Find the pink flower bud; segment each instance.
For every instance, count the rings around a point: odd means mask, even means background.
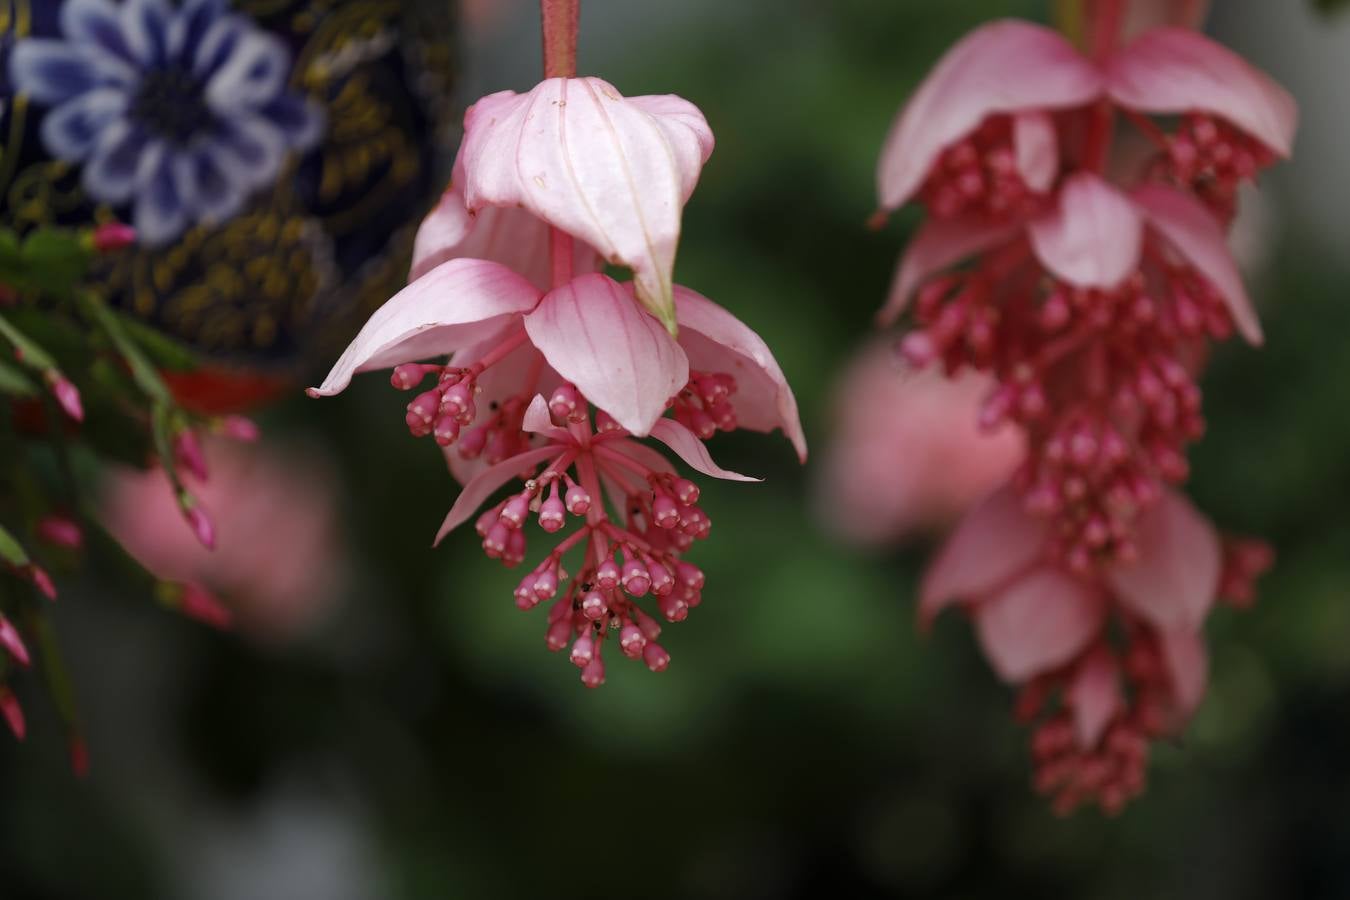
[[[44,517],[37,522],[36,531],[39,538],[54,546],[65,549],[76,550],[81,549],[83,542],[83,533],[81,528],[74,520],[62,515],[53,514]]]
[[[508,528],[517,529],[523,524],[529,513],[529,506],[532,498],[527,492],[523,492],[510,498],[503,508],[500,514],[500,519]]]
[[[647,639],[639,627],[630,622],[622,627],[619,640],[621,650],[625,656],[635,659],[640,657],[647,643]]]
[[[557,652],[564,648],[571,636],[573,628],[570,616],[564,616],[551,622],[546,632],[546,645],[550,651]]]
[[[574,641],[570,653],[570,661],[579,668],[583,668],[594,659],[594,642],[593,642],[589,629]]]
[[[576,516],[586,515],[590,508],[592,499],[587,491],[579,485],[571,484],[567,489],[564,500],[567,511]]]
[[[656,525],[664,529],[670,529],[679,525],[680,515],[676,500],[666,492],[657,493],[653,502],[653,519]]]
[[[137,239],[137,232],[132,226],[115,221],[104,223],[96,227],[92,235],[92,246],[98,253],[107,253],[122,249],[135,243]]]
[[[183,513],[187,522],[200,543],[209,550],[215,547],[215,537],[214,526],[208,514],[194,501],[188,500],[191,504],[184,508]]]
[[[598,591],[592,590],[581,599],[580,610],[583,616],[590,620],[595,621],[604,617],[609,610],[604,596]]]
[[[0,614],[0,646],[20,665],[26,668],[31,665],[31,659],[27,648],[14,625],[4,616]]]
[[[556,568],[550,568],[538,573],[533,583],[533,590],[539,601],[550,599],[556,594],[558,586],[558,577]]]
[[[649,641],[643,649],[642,654],[643,661],[652,672],[658,673],[666,670],[670,662],[670,656],[665,649],[653,641]]]
[[[570,422],[574,423],[584,419],[585,414],[580,396],[575,387],[569,384],[564,383],[554,391],[548,402],[549,410],[555,424],[564,425]]]
[[[80,393],[73,383],[68,380],[63,374],[54,369],[49,369],[46,374],[45,378],[52,392],[62,409],[69,418],[77,422],[82,422],[84,417]]]
[[[173,447],[176,465],[186,471],[200,481],[206,481],[208,477],[208,471],[203,451],[195,433],[190,429],[185,429],[175,434]]]
[[[621,580],[625,592],[634,597],[641,597],[647,594],[651,586],[651,578],[646,566],[640,559],[632,558],[625,563],[622,569]]]
[[[11,732],[17,740],[24,740],[26,733],[26,723],[22,708],[13,692],[6,686],[0,686],[0,717],[3,717]]]
[[[49,574],[42,567],[30,563],[27,567],[27,575],[43,596],[53,601],[57,598],[57,590]]]
[[[581,681],[587,688],[594,689],[603,685],[605,681],[605,669],[603,661],[600,656],[596,655],[583,669],[581,675]]]
[[[565,525],[565,514],[566,510],[563,502],[557,495],[556,483],[555,487],[548,498],[541,505],[538,517],[539,526],[547,533],[556,533]]]
[[[220,433],[233,440],[249,443],[257,441],[260,436],[260,429],[256,422],[249,418],[241,415],[227,415],[220,420],[217,427]]]
[[[179,608],[184,615],[219,630],[226,630],[232,625],[233,615],[219,600],[199,585],[188,584],[183,587],[182,595],[179,600]]]

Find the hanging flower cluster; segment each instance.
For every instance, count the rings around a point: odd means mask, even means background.
[[[587,687],[604,683],[604,642],[614,635],[621,653],[661,672],[669,663],[657,620],[682,621],[700,602],[705,576],[682,556],[694,541],[709,537],[712,522],[699,505],[700,489],[639,438],[654,437],[698,472],[721,479],[754,480],[717,466],[703,442],[719,431],[783,429],[804,461],[806,448],[792,392],[768,348],[754,332],[712,301],[671,281],[682,210],[713,147],[713,136],[698,108],[675,96],[624,97],[600,78],[553,77],[526,93],[502,92],[485,97],[469,108],[451,185],[419,231],[409,285],[372,316],[313,396],[342,392],[355,372],[392,367],[393,386],[415,393],[404,419],[413,436],[430,437],[445,450],[450,469],[464,485],[435,540],[472,519],[487,555],[512,568],[526,562],[530,519],[557,543],[525,573],[514,593],[522,610],[548,602],[547,646],[569,652]],[[630,268],[633,281],[622,284],[597,270],[603,263]],[[499,488],[519,481],[505,498],[474,515]]]
[[[881,321],[889,325],[912,306],[914,326],[900,343],[900,353],[913,366],[940,366],[949,376],[972,368],[995,379],[978,415],[986,429],[1011,421],[1027,434],[1027,456],[1010,483],[964,520],[926,577],[921,620],[953,602],[969,609],[990,662],[1005,680],[1024,686],[1018,714],[1047,717],[1032,738],[1038,786],[1062,812],[1092,800],[1112,812],[1141,789],[1149,740],[1178,731],[1203,694],[1205,666],[1201,626],[1217,595],[1247,598],[1270,553],[1247,541],[1222,546],[1211,525],[1172,489],[1188,478],[1187,446],[1205,430],[1197,379],[1211,344],[1237,333],[1260,344],[1261,329],[1225,240],[1239,186],[1291,151],[1297,111],[1289,94],[1234,53],[1190,29],[1153,27],[1120,46],[1125,2],[1106,0],[1091,5],[1090,56],[1049,28],[1006,20],[978,28],[949,50],[900,114],[885,143],[877,178],[884,212],[917,200],[928,216],[901,259]],[[1113,130],[1121,118],[1155,144],[1155,154],[1140,171],[1121,174],[1112,167]]]

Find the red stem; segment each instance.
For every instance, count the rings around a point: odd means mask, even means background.
[[[1092,33],[1090,42],[1093,59],[1102,64],[1114,51],[1119,41],[1127,0],[1097,0],[1095,16],[1091,19]],[[1093,110],[1088,132],[1084,163],[1085,168],[1092,171],[1101,172],[1105,171],[1114,124],[1114,105],[1107,99],[1102,99]]]
[[[570,78],[576,76],[577,38],[579,26],[580,0],[540,0],[544,77],[549,78]],[[556,288],[571,281],[573,273],[573,240],[570,235],[556,228],[550,228],[551,285]]]

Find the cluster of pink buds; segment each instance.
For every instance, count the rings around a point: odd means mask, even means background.
[[[544,0],[546,79],[526,94],[503,92],[484,97],[469,109],[451,184],[418,232],[410,283],[371,317],[313,396],[340,393],[358,371],[393,367],[393,386],[410,391],[436,378],[407,405],[405,422],[414,436],[431,436],[443,447],[452,473],[464,485],[436,538],[473,519],[485,554],[511,568],[531,558],[527,533],[535,526],[556,543],[521,579],[513,595],[521,610],[547,603],[546,645],[569,653],[589,688],[604,683],[603,643],[613,635],[621,654],[662,672],[671,658],[659,642],[660,621],[681,622],[701,601],[705,575],[682,555],[713,526],[699,504],[699,488],[640,438],[654,438],[698,472],[724,480],[754,480],[717,466],[703,442],[720,431],[782,429],[804,461],[806,448],[792,392],[767,346],[753,331],[712,301],[671,281],[682,211],[713,148],[713,137],[699,109],[677,96],[625,97],[600,78],[574,76],[576,3]],[[633,280],[623,285],[598,271],[605,262],[632,270]],[[479,514],[492,495],[511,481],[520,485]]]
[[[1058,702],[1063,708],[1034,732],[1037,784],[1064,812],[1091,799],[1113,812],[1142,788],[1148,741],[1180,729],[1203,693],[1203,645],[1198,643],[1204,615],[1219,595],[1250,603],[1254,580],[1271,562],[1266,545],[1245,542],[1226,555],[1208,523],[1170,491],[1188,478],[1187,446],[1205,431],[1198,377],[1212,343],[1239,333],[1259,344],[1261,329],[1225,240],[1238,186],[1290,151],[1297,113],[1290,95],[1235,54],[1189,28],[1155,27],[1122,41],[1129,0],[1090,0],[1087,54],[1050,29],[1014,20],[980,27],[948,52],[897,119],[881,157],[879,184],[883,214],[915,198],[929,215],[901,259],[881,321],[891,323],[913,303],[914,327],[898,345],[908,365],[985,372],[994,382],[978,417],[987,430],[1011,421],[1027,436],[1027,452],[1009,487],[967,518],[935,564],[924,593],[924,620],[949,601],[971,608],[987,654],[1004,679],[1025,685],[1018,709],[1029,718]],[[1156,144],[1156,156],[1126,183],[1114,182],[1110,154],[1118,117]],[[1005,563],[998,584],[950,571],[965,541]],[[1178,523],[1185,523],[1190,556],[1176,553]],[[1170,134],[1155,116],[1177,116]]]

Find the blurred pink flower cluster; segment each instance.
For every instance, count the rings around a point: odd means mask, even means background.
[[[973,372],[987,381],[977,409],[955,398],[985,430],[1015,425],[1025,437],[1025,453],[1011,478],[962,521],[926,577],[921,606],[923,623],[949,604],[967,609],[994,670],[1021,689],[1018,716],[1039,722],[1032,741],[1037,785],[1061,812],[1092,801],[1113,812],[1142,789],[1149,741],[1179,731],[1203,695],[1206,667],[1201,628],[1216,596],[1249,602],[1254,578],[1271,562],[1263,544],[1221,540],[1210,523],[1173,489],[1188,478],[1187,446],[1204,432],[1198,377],[1212,344],[1237,333],[1258,344],[1262,331],[1225,240],[1239,186],[1291,151],[1297,110],[1288,93],[1237,55],[1193,30],[1143,20],[1179,8],[1116,0],[1086,3],[1085,53],[1051,29],[1013,19],[984,25],[949,49],[900,113],[885,143],[877,176],[883,213],[917,200],[928,214],[900,261],[881,320],[886,325],[911,310],[913,325],[898,347],[907,365],[969,383]],[[1154,144],[1154,154],[1134,181],[1114,182],[1111,155],[1118,125],[1130,126]],[[979,482],[988,473],[972,439],[969,451],[945,450],[950,467],[933,466],[934,480]],[[926,437],[897,441],[892,452],[913,456]]]
[[[485,553],[512,568],[527,558],[527,518],[547,535],[561,534],[572,516],[578,525],[529,568],[514,592],[520,609],[548,602],[547,647],[568,648],[585,686],[599,686],[606,676],[601,650],[613,631],[620,652],[659,672],[669,663],[657,620],[680,621],[701,601],[704,574],[682,557],[694,541],[708,537],[712,522],[698,504],[700,489],[640,438],[653,437],[698,472],[721,479],[754,480],[717,466],[703,443],[720,431],[782,429],[804,460],[806,448],[792,392],[767,346],[753,331],[711,300],[671,280],[683,209],[713,148],[713,135],[697,107],[676,96],[625,97],[601,78],[573,76],[576,4],[545,2],[546,79],[527,93],[501,92],[482,98],[469,109],[451,185],[418,234],[410,284],[372,316],[313,396],[336,395],[360,371],[393,367],[393,386],[417,391],[404,419],[413,436],[430,436],[444,449],[452,472],[464,485],[436,538],[473,519]],[[633,280],[623,284],[598,271],[604,263],[629,268]],[[510,495],[478,515],[477,510],[508,482],[517,482]]]

